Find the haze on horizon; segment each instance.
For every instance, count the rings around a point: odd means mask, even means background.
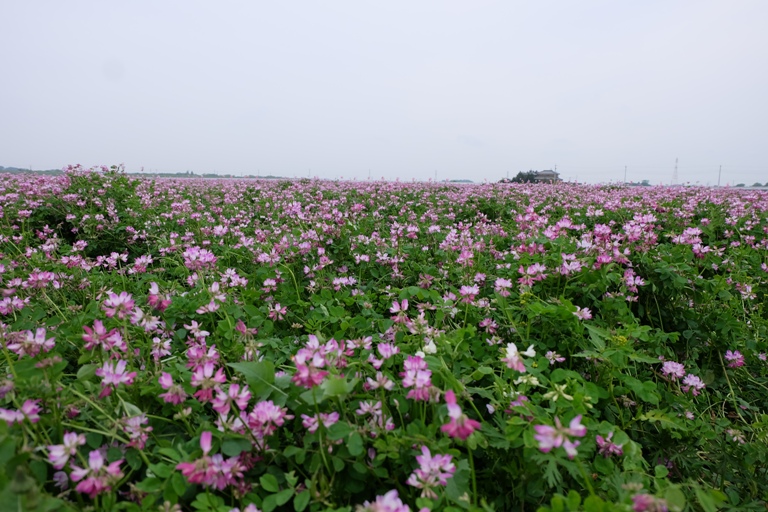
[[[768,30],[768,3],[763,0],[705,0],[626,2],[587,0],[581,2],[453,0],[408,2],[234,2],[168,1],[102,2],[92,1],[3,2],[0,8],[5,42],[0,49],[0,165],[46,169],[77,163],[91,165],[124,163],[128,171],[183,171],[357,179],[463,179],[495,181],[521,171],[557,168],[563,179],[587,182],[623,181],[627,165],[627,180],[669,184],[678,158],[678,181],[715,185],[722,164],[722,184],[768,182]]]

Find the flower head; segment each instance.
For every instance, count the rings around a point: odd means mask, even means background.
[[[465,441],[473,431],[480,428],[481,424],[477,421],[469,418],[463,413],[461,408],[457,403],[456,397],[453,390],[447,390],[445,395],[450,421],[442,426],[441,430],[451,437],[458,438]]]
[[[120,468],[123,460],[121,459],[106,465],[102,454],[100,450],[90,451],[87,468],[81,468],[73,464],[70,465],[72,469],[71,476],[72,481],[79,482],[75,490],[81,493],[88,494],[91,499],[95,498],[99,494],[103,492],[109,492],[112,486],[124,476]]]
[[[576,449],[581,442],[572,440],[571,437],[583,437],[586,433],[586,428],[580,423],[582,416],[578,415],[571,420],[568,428],[562,426],[559,418],[555,417],[555,427],[547,425],[536,425],[534,428],[537,433],[533,436],[539,443],[539,450],[546,453],[557,447],[563,446],[569,458],[573,459],[577,453]]]
[[[409,477],[406,483],[414,487],[422,489],[422,497],[433,498],[437,498],[434,488],[446,485],[448,479],[452,477],[456,470],[455,466],[452,462],[452,455],[439,455],[432,456],[430,450],[425,446],[421,447],[422,455],[415,457],[420,466]]]

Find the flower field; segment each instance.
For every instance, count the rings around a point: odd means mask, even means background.
[[[5,175],[0,178],[0,342],[0,510],[303,511],[540,510],[563,511],[764,510],[768,495],[768,193],[754,190],[554,185],[474,185],[242,180],[137,179],[118,167],[86,169],[75,165],[62,176]]]

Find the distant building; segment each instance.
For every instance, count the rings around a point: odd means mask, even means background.
[[[559,173],[555,171],[551,170],[544,170],[542,171],[534,171],[533,178],[536,182],[548,182],[553,183],[562,181],[559,177]]]

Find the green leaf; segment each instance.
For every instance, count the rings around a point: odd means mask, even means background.
[[[90,432],[85,435],[86,437],[87,445],[95,449],[101,447],[103,438],[102,434]]]
[[[188,484],[186,480],[182,474],[178,472],[174,472],[170,480],[174,491],[175,491],[178,496],[182,496],[186,491]]]
[[[567,504],[570,510],[577,510],[581,502],[581,497],[578,492],[574,490],[570,490],[567,496]]]
[[[717,512],[717,505],[712,495],[700,488],[696,487],[695,492],[697,500],[704,512]]]
[[[595,348],[599,351],[604,350],[606,346],[605,341],[606,339],[610,339],[610,335],[599,328],[589,324],[582,324],[588,329],[589,333],[590,340]]]
[[[258,362],[247,362],[229,363],[228,365],[242,374],[245,378],[253,394],[260,398],[266,398],[274,388],[275,376],[275,369],[273,363],[267,360]]]
[[[564,512],[565,508],[565,501],[563,497],[559,494],[555,494],[550,501],[551,507],[552,512]]]
[[[289,488],[279,492],[274,495],[277,505],[280,506],[288,502],[294,494],[294,490]]]
[[[596,495],[591,495],[584,500],[583,508],[585,512],[602,512],[604,507],[604,501]]]
[[[356,457],[363,453],[364,449],[362,438],[359,433],[353,432],[349,437],[347,444],[347,448],[350,454],[351,455]]]
[[[163,486],[163,482],[159,478],[153,477],[149,477],[140,482],[136,484],[136,488],[141,491],[149,493],[153,493],[159,491]]]
[[[687,430],[688,429],[673,418],[665,414],[662,410],[654,409],[640,416],[640,420],[658,423],[662,428],[667,429]]]
[[[267,473],[260,478],[260,483],[262,487],[267,491],[272,493],[276,493],[279,489],[279,485],[277,479],[274,475]]]
[[[340,421],[328,427],[328,438],[333,441],[335,441],[343,438],[350,434],[354,429],[345,421]]]
[[[123,401],[123,406],[127,417],[141,416],[144,413],[136,406],[128,402]]]
[[[150,464],[149,469],[155,476],[165,479],[169,477],[173,472],[173,468],[166,464],[162,463],[160,464]]]
[[[262,503],[261,508],[262,512],[271,512],[278,506],[276,502],[275,494],[271,494],[264,499]]]
[[[250,452],[252,448],[251,442],[246,439],[233,439],[231,438],[226,440],[222,443],[221,450],[225,455],[232,457],[237,456],[243,452]]]
[[[664,493],[664,498],[672,511],[676,510],[681,511],[685,508],[686,503],[686,499],[684,494],[678,486],[670,486]]]
[[[320,404],[324,401],[326,397],[322,388],[315,387],[300,394],[299,397],[303,400],[309,405],[316,405]]]
[[[98,365],[94,364],[87,364],[80,367],[78,371],[76,376],[78,380],[82,381],[86,381],[91,379],[95,375],[95,371],[98,369]]]
[[[302,512],[306,508],[309,503],[310,499],[310,493],[307,489],[295,496],[293,503],[294,509],[297,512]]]
[[[2,442],[0,440],[0,467],[5,467],[8,462],[13,458],[16,452],[16,439],[9,436],[3,436]]]
[[[343,397],[353,391],[358,379],[352,379],[351,381],[347,381],[345,377],[330,377],[325,379],[321,385],[325,397]]]
[[[176,449],[169,447],[162,447],[157,450],[157,452],[168,457],[174,461],[178,462],[182,460],[181,456]]]
[[[469,465],[467,460],[461,460],[456,466],[456,470],[452,478],[448,479],[445,491],[447,496],[455,503],[465,509],[469,509],[469,484],[470,474]]]
[[[619,374],[619,380],[635,393],[637,397],[644,401],[655,405],[659,404],[659,395],[656,393],[657,389],[655,382],[649,381],[641,381],[631,376],[623,374]]]

